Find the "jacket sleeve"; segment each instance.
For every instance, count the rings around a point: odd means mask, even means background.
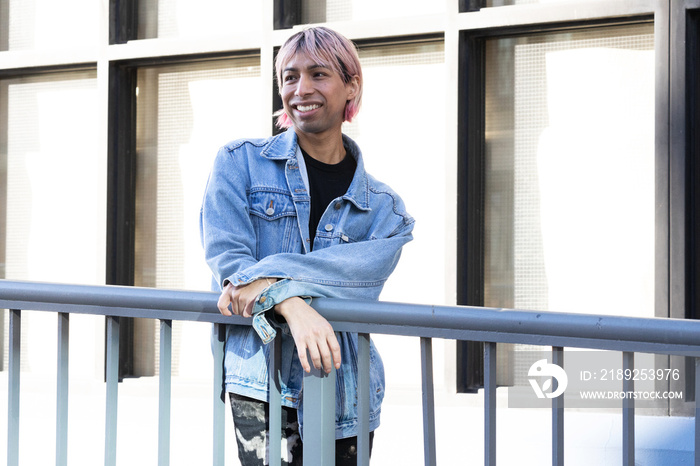
[[[320,297],[377,300],[386,280],[394,269],[400,256],[402,246],[412,239],[413,220],[393,235],[387,238],[333,246],[315,251],[305,255],[293,254],[279,254],[266,257],[245,272],[254,276],[277,276],[276,272],[286,270],[286,278],[266,288],[253,305],[253,326],[265,345],[276,336],[276,331],[270,323],[268,317],[276,326],[280,325],[271,309],[276,305],[291,297],[313,298]]]
[[[391,214],[373,213],[382,224],[383,235],[372,235],[370,240],[338,244],[305,254],[287,253],[274,254],[257,261],[256,256],[256,233],[250,217],[248,198],[250,183],[247,157],[232,154],[228,148],[222,148],[217,156],[206,189],[200,215],[200,232],[206,260],[218,285],[223,287],[227,282],[242,285],[266,277],[283,279],[264,291],[253,310],[256,315],[253,325],[265,342],[264,333],[274,333],[267,325],[261,313],[292,296],[356,299],[377,299],[385,282],[396,266],[403,246],[412,239],[413,219],[406,214],[398,214],[390,208]],[[399,211],[403,212],[402,202],[394,195],[392,201],[401,203]]]
[[[206,260],[218,286],[222,287],[226,278],[256,265],[255,254],[256,249],[255,231],[250,218],[248,200],[248,192],[250,184],[246,157],[236,157],[224,146],[218,153],[208,180],[200,212],[200,236]]]
[[[250,188],[249,169],[246,156],[234,155],[224,146],[217,156],[207,185],[200,214],[200,232],[206,260],[220,287],[231,281],[235,285],[243,285],[264,277],[287,279],[299,282],[295,288],[301,292],[304,283],[325,297],[377,299],[383,285],[397,264],[403,245],[411,240],[414,221],[408,214],[394,212],[381,218],[385,238],[373,235],[371,240],[339,244],[305,254],[283,253],[267,256],[258,261],[256,257],[256,233],[250,217],[247,192]],[[403,212],[403,203],[393,194],[392,202],[400,203],[399,212]]]
[[[325,297],[352,299],[377,299],[385,282],[396,267],[402,251],[402,247],[412,239],[413,222],[411,218],[409,222],[401,224],[390,237],[345,244],[340,244],[313,251],[307,254],[278,254],[266,257],[255,264],[228,278],[233,284],[250,282],[261,277],[273,277],[287,279],[294,283],[289,285],[294,292],[288,296],[300,296]]]

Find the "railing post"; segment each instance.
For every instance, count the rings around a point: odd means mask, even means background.
[[[226,324],[214,324],[213,328],[214,336],[212,347],[214,368],[213,373],[213,431],[212,435],[213,445],[213,466],[223,466],[225,462],[225,409],[226,407],[223,369],[224,361],[224,349],[226,334]]]
[[[696,357],[695,360],[695,435],[694,462],[695,466],[700,466],[700,357]]]
[[[106,405],[105,428],[105,466],[116,466],[117,442],[117,425],[118,383],[119,357],[119,317],[107,316],[107,336],[106,359]]]
[[[564,466],[564,394],[561,395],[552,399],[552,466]],[[552,360],[554,364],[564,368],[564,349],[561,347],[552,347]],[[558,383],[555,378],[552,384],[552,392],[557,391]]]
[[[421,349],[422,381],[423,421],[424,451],[424,464],[427,466],[436,466],[435,435],[435,417],[433,375],[432,342],[430,338],[420,337]]]
[[[497,346],[495,342],[488,342],[484,344],[484,417],[485,425],[484,429],[485,453],[485,460],[484,464],[487,466],[496,466],[496,400],[497,375],[496,350]]]
[[[58,313],[57,342],[57,396],[56,419],[56,466],[67,466],[68,417],[69,369],[69,313]]]
[[[334,366],[328,375],[321,369],[315,369],[312,365],[310,374],[304,374],[304,405],[303,452],[304,466],[323,466],[335,464],[335,403],[336,371]]]
[[[7,462],[7,466],[18,466],[19,462],[19,436],[20,402],[20,358],[21,336],[21,310],[10,310],[9,321],[9,347],[8,382],[8,429]]]
[[[357,466],[368,466],[370,455],[369,430],[369,425],[370,403],[369,399],[370,393],[370,335],[365,333],[359,333],[358,338],[358,384],[357,388],[358,396],[358,412],[357,455]]]
[[[635,405],[633,397],[625,397],[622,402],[623,436],[623,466],[635,466]],[[634,352],[623,352],[623,374],[632,374],[634,370]],[[634,391],[634,381],[632,377],[623,377],[623,393],[629,393]]]
[[[282,430],[281,419],[282,415],[281,402],[280,368],[281,364],[281,334],[279,331],[276,336],[270,344],[270,357],[268,367],[269,405],[268,446],[268,457],[270,466],[277,466],[281,465],[281,442]]]
[[[166,466],[170,464],[170,439],[171,417],[172,359],[172,320],[160,320],[160,349],[159,372],[159,406],[158,429],[158,466]]]

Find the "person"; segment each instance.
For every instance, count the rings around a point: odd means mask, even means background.
[[[336,456],[338,465],[355,464],[357,435],[357,334],[337,332],[310,304],[315,297],[377,300],[387,278],[395,268],[403,246],[412,239],[413,221],[398,194],[366,172],[358,144],[342,133],[342,122],[352,120],[360,108],[363,86],[360,63],[354,43],[331,29],[316,27],[300,31],[287,40],[276,55],[275,69],[283,107],[276,115],[278,126],[286,131],[269,138],[236,140],[219,149],[208,181],[200,215],[201,236],[207,262],[212,270],[214,288],[221,291],[218,306],[222,314],[252,318],[252,326],[228,325],[226,331],[224,365],[225,390],[229,393],[240,460],[244,466],[268,464],[267,453],[269,342],[275,333],[281,333],[282,355],[280,382],[283,406],[283,464],[302,465],[303,406],[302,393],[303,374],[314,368],[328,372],[336,368]],[[384,389],[384,367],[373,342],[370,346],[370,446],[379,421]]]

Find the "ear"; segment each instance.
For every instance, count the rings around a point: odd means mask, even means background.
[[[348,94],[347,96],[347,100],[351,100],[355,98],[359,92],[360,88],[360,78],[358,75],[354,75],[346,85],[346,89]]]

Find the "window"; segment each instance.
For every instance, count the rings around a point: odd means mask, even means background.
[[[659,169],[656,130],[657,81],[654,24],[643,23],[620,26],[604,26],[573,30],[496,35],[464,40],[463,46],[471,58],[464,73],[469,101],[466,136],[471,145],[464,145],[462,192],[469,201],[461,203],[471,224],[462,223],[462,229],[472,242],[466,245],[466,291],[461,291],[461,302],[489,307],[631,316],[669,316],[669,307],[655,294],[669,274],[658,254],[667,247],[665,238],[657,235],[657,225],[668,220],[657,207],[669,201],[666,197],[657,198],[667,172]],[[481,344],[461,343],[458,347],[458,387],[465,392],[481,386]],[[523,368],[517,352],[535,348],[503,346],[499,352],[499,384],[515,384]]]
[[[386,0],[379,2],[368,0],[301,0],[303,24],[340,21],[354,21],[427,15],[445,13],[446,3],[427,0]]]
[[[94,71],[80,71],[0,80],[1,114],[6,116],[0,136],[0,163],[3,167],[2,196],[0,200],[5,213],[3,220],[5,241],[0,247],[3,278],[44,281],[56,281],[91,284],[103,282],[104,252],[104,224],[100,219],[104,217],[104,160],[97,149],[98,124],[96,99],[97,91]]]
[[[655,245],[655,72],[653,24],[486,40],[485,117],[485,182],[484,305],[494,307],[654,317]]]
[[[189,64],[139,68],[138,73],[137,102],[136,237],[136,285],[184,289],[210,290],[209,270],[203,259],[199,235],[198,215],[204,189],[213,160],[219,148],[232,139],[263,134],[269,113],[260,104],[262,97],[259,58],[254,57]]]
[[[542,3],[562,2],[567,0],[485,0],[485,7],[495,7],[508,6],[529,4]]]
[[[219,148],[232,139],[262,135],[270,114],[260,104],[262,97],[259,57],[251,57],[162,66],[139,68],[137,72],[136,173],[135,254],[134,285],[175,289],[210,290],[211,274],[204,260],[199,235],[199,210],[210,167]],[[208,357],[209,348],[201,344],[208,337],[209,327],[175,322],[173,328],[174,348],[173,375],[187,374],[191,376],[211,368],[200,361]],[[156,373],[158,329],[153,320],[136,319],[134,326],[133,372],[137,375],[152,375]]]
[[[104,284],[106,179],[106,152],[99,149],[99,127],[96,71],[91,70],[30,75],[0,79],[0,278],[23,280],[87,284]],[[22,353],[22,370],[55,371],[55,365],[49,364],[47,369],[45,347],[55,347],[56,332],[49,330],[56,317],[48,319],[46,313],[28,311],[23,318]],[[79,339],[71,337],[73,376],[93,375],[100,359],[93,340],[85,335],[95,335],[95,318],[91,316],[76,316],[71,325],[85,336]],[[3,368],[7,367],[8,313],[1,310]]]
[[[100,11],[100,3],[92,0],[69,0],[58,2],[50,0],[0,0],[0,51],[10,51],[60,49],[65,48],[78,49],[92,47],[98,42]]]
[[[262,23],[262,2],[254,2],[246,0],[199,0],[195,2],[187,0],[143,0],[138,2],[138,26],[137,39],[166,38],[187,38],[221,36],[258,31]]]
[[[443,38],[433,38],[425,40],[392,45],[361,44],[359,53],[364,81],[362,109],[352,123],[345,123],[343,131],[357,142],[362,151],[367,171],[396,190],[405,202],[410,215],[417,219],[413,235],[423,240],[410,243],[402,252],[401,261],[385,286],[380,299],[387,301],[406,301],[406,283],[414,283],[410,299],[414,303],[433,303],[447,279],[443,261],[447,251],[446,241],[441,240],[446,233],[446,214],[451,203],[443,178],[448,161],[445,155],[445,135],[446,113],[444,100],[436,96],[442,95],[446,75]],[[416,362],[419,358],[418,348],[413,341],[389,335],[372,335],[373,340],[382,354],[390,349],[405,354],[415,354],[415,358],[402,358],[385,365],[388,380],[395,387],[406,386],[406,380],[419,380],[420,374]]]
[[[439,38],[411,43],[379,46],[364,45],[359,48],[364,81],[362,109],[353,123],[344,123],[343,132],[355,140],[363,152],[364,161],[368,172],[400,193],[410,215],[420,219],[414,227],[414,237],[439,238],[445,234],[445,215],[449,201],[442,179],[447,162],[444,156],[445,108],[442,99],[430,99],[425,97],[441,88],[439,84],[445,81],[444,44]],[[430,270],[421,280],[423,291],[416,290],[412,298],[413,302],[430,303],[445,279],[445,270],[441,265],[445,252],[445,243],[436,240],[433,244],[404,248],[401,261],[384,288],[381,299],[392,301],[404,300],[405,282],[415,280],[415,270],[422,268]],[[421,185],[430,190],[430,195],[415,187]]]

